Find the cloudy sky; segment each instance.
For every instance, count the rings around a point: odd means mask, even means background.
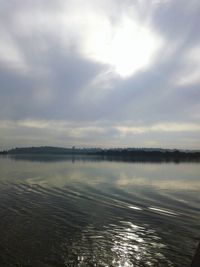
[[[56,0],[0,0],[0,149],[18,146],[52,145],[57,146],[96,146],[111,147],[115,146],[132,147],[159,147],[200,149],[200,0]]]

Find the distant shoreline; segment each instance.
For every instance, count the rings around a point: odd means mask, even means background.
[[[102,160],[124,161],[141,162],[200,162],[200,151],[184,151],[180,150],[160,149],[155,149],[143,148],[139,149],[135,148],[118,148],[112,149],[90,148],[70,148],[48,147],[41,147],[33,147],[17,148],[5,151],[0,152],[0,155],[7,155],[16,158],[24,158],[22,159],[29,158],[54,157],[61,158],[61,157],[65,158],[66,156],[73,157],[77,159],[78,157],[91,158],[91,157]]]

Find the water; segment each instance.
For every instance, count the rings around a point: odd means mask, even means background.
[[[88,266],[115,266],[119,267],[156,266],[189,266],[200,238],[200,164],[196,163],[138,163],[118,162],[83,158],[53,158],[49,157],[40,159],[34,158],[28,160],[0,157],[0,266],[4,267],[17,266],[25,267]]]

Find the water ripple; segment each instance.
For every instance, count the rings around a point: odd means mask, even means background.
[[[200,210],[198,206],[200,200],[196,191],[182,191],[164,190],[153,187],[157,183],[140,184],[132,179],[130,185],[127,177],[133,172],[132,165],[126,164],[121,166],[105,163],[82,163],[76,167],[70,162],[48,166],[44,163],[37,165],[34,161],[34,169],[30,163],[31,171],[24,170],[23,174],[28,173],[22,178],[19,170],[14,180],[8,170],[7,179],[0,177],[0,230],[1,236],[0,251],[0,266],[11,267],[18,265],[23,267],[44,266],[63,266],[74,267],[78,266],[117,267],[142,267],[146,266],[177,267],[185,267],[190,264],[195,244],[199,237],[200,222],[199,224]],[[139,168],[138,178],[143,175],[145,170]],[[148,168],[148,173],[154,169],[145,164]],[[154,175],[161,175],[156,168]],[[122,170],[127,175],[121,174]],[[181,175],[181,169],[177,175]],[[51,173],[57,172],[55,176]],[[194,183],[197,184],[197,177]],[[162,186],[167,184],[162,182]]]

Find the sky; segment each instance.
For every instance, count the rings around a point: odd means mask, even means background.
[[[194,0],[55,0],[0,0],[0,149],[6,149],[14,147],[47,145],[51,146],[104,147],[153,147],[191,149],[200,149],[200,36],[199,32],[200,18],[200,0]]]

